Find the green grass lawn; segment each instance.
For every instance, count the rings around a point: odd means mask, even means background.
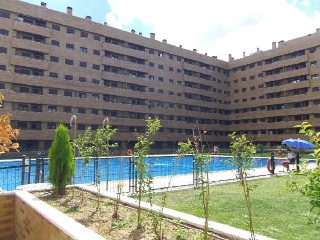
[[[288,191],[286,187],[287,176],[251,181],[249,183],[259,185],[251,193],[253,220],[254,228],[256,233],[278,239],[301,239],[305,240],[310,239],[320,239],[320,229],[319,224],[309,224],[309,218],[312,216],[309,211],[310,207],[309,201],[301,193]],[[211,186],[210,191],[211,197],[209,215],[210,220],[222,223],[246,230],[249,230],[248,226],[247,213],[243,195],[239,183],[230,183]],[[203,217],[202,211],[199,198],[199,190],[188,189],[190,190],[185,190],[170,192],[168,194],[166,207],[198,216]],[[155,204],[159,204],[161,200],[161,194],[156,194],[153,199]]]

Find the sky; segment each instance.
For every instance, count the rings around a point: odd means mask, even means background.
[[[216,56],[222,60],[228,60],[229,53],[236,59],[243,57],[243,51],[247,57],[258,49],[264,51],[272,48],[272,42],[284,41],[314,33],[320,26],[320,0],[196,0],[78,0],[42,0],[47,3],[47,8],[65,13],[68,6],[72,7],[74,16],[84,18],[91,15],[93,21],[103,24],[105,21],[110,26],[129,32],[134,29],[138,35],[140,31],[144,37],[149,37],[151,33],[155,33],[156,40],[161,41],[166,38],[168,44],[182,47],[189,50],[197,49],[197,52],[211,56]],[[41,0],[22,0],[36,5],[40,5]]]

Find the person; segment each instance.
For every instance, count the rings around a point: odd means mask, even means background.
[[[270,164],[270,170],[271,174],[274,174],[275,172],[275,163],[274,154],[272,151],[271,156],[270,161],[271,159]]]
[[[218,146],[214,146],[214,155],[218,155],[219,154],[219,150]]]
[[[295,161],[296,155],[295,151],[294,153],[290,148],[287,148],[288,154],[287,159],[284,161],[282,161],[282,165],[286,168],[287,172],[289,171],[289,164],[293,164]]]

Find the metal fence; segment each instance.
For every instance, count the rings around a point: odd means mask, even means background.
[[[134,161],[131,157],[128,156],[124,157],[94,158],[86,165],[81,158],[77,159],[75,166],[76,174],[72,180],[72,184],[91,184],[98,185],[102,189],[109,191],[118,192],[118,183],[122,184],[124,193],[135,193],[137,190],[137,174]],[[174,155],[153,155],[145,159],[148,167],[149,173],[153,179],[152,187],[154,190],[166,188],[172,188],[186,186],[197,186],[199,178],[195,172],[196,166],[193,161],[193,156],[189,155],[181,159]],[[42,183],[48,182],[48,159],[38,156],[32,159],[25,156],[21,159],[6,161],[0,161],[0,190],[14,190],[18,186],[29,184]],[[230,170],[225,164],[226,157],[222,157],[212,156],[212,160],[209,167],[210,171]],[[256,163],[256,167],[265,166],[266,162],[261,161]]]

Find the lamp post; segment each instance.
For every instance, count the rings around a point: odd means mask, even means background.
[[[106,191],[108,191],[108,183],[109,167],[109,139],[107,139],[107,152],[106,167]],[[103,129],[105,126],[106,121],[107,123],[107,127],[109,124],[109,119],[106,117],[103,121],[102,125]]]
[[[74,124],[74,125],[73,132],[74,130],[73,142],[76,138],[77,122],[77,120],[76,115],[72,115],[72,116],[70,120],[70,126],[72,130],[72,124]],[[74,160],[76,159],[75,152],[75,146],[73,143],[73,148]],[[73,179],[74,185],[75,183],[75,177],[74,175]]]

